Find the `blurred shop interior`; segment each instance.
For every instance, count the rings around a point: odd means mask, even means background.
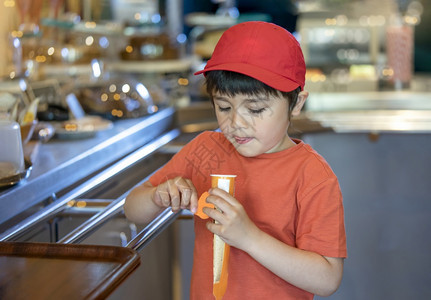
[[[0,242],[12,241],[109,245],[124,247],[146,227],[129,223],[120,209],[127,192],[164,164],[188,141],[202,131],[218,129],[213,110],[203,85],[204,77],[192,75],[204,66],[224,30],[237,23],[253,20],[273,22],[292,32],[301,44],[307,67],[305,90],[311,92],[303,112],[293,120],[290,135],[304,140],[325,157],[339,178],[344,198],[349,257],[345,263],[345,273],[341,287],[330,299],[431,299],[431,239],[427,229],[431,228],[431,208],[429,178],[431,164],[431,0],[48,0],[0,0]],[[159,236],[139,252],[142,265],[110,294],[109,299],[188,299],[193,243],[193,221],[189,213],[166,217],[172,225],[153,229]],[[16,127],[19,131],[18,140],[13,139]]]

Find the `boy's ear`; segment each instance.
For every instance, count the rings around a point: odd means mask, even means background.
[[[306,91],[301,91],[298,95],[297,103],[296,104],[292,111],[292,116],[298,116],[300,113],[304,105],[306,100],[308,97],[309,93]]]

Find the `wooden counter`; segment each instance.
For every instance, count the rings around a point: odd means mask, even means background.
[[[64,300],[71,299],[104,299],[132,273],[140,264],[139,256],[134,250],[127,248],[108,246],[49,244],[51,243],[32,243],[2,242],[0,246],[0,298],[4,300],[13,299],[60,299]]]

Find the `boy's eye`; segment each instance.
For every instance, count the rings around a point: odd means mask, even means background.
[[[260,114],[266,110],[266,108],[261,108],[259,109],[249,109],[250,113],[255,114]]]
[[[230,109],[230,107],[226,107],[218,106],[219,111],[224,112],[231,110]]]

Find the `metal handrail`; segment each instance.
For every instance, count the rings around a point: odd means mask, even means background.
[[[72,231],[67,235],[57,242],[59,243],[68,244],[79,243],[94,231],[114,216],[122,212],[127,193],[114,201],[99,213],[88,220]],[[127,247],[138,251],[142,249],[146,246],[165,229],[178,217],[184,214],[184,209],[174,213],[171,208],[167,208],[161,213],[130,241],[126,246]],[[140,184],[148,180],[150,176],[149,176],[139,183]]]
[[[125,200],[125,198],[121,197],[113,202],[100,212],[76,228],[61,239],[56,243],[70,244],[74,243],[78,243],[85,239],[88,235],[97,229],[107,221],[118,213],[122,211]]]
[[[129,242],[126,247],[138,251],[142,249],[146,246],[174,221],[180,215],[182,211],[181,210],[177,212],[173,212],[171,208],[167,208],[161,213],[150,223]]]
[[[61,218],[65,217],[67,218],[76,216],[81,217],[85,217],[89,218],[102,211],[109,205],[117,199],[95,199],[81,198],[79,199],[75,199],[76,203],[73,203],[73,205],[69,206],[58,214],[57,216]]]
[[[44,209],[36,213],[4,232],[0,236],[0,241],[7,241],[18,237],[30,229],[38,223],[53,217],[60,212],[65,209],[65,205],[70,201],[75,199],[103,183],[112,177],[134,164],[138,161],[143,159],[174,139],[179,136],[181,130],[173,129],[150,143],[145,145],[119,161],[113,165],[92,178],[49,205]],[[103,211],[96,217],[100,217]],[[116,211],[111,211],[111,216],[112,214]],[[85,232],[89,231],[85,228]],[[112,204],[113,207],[116,204]],[[93,218],[90,220],[94,221]]]

